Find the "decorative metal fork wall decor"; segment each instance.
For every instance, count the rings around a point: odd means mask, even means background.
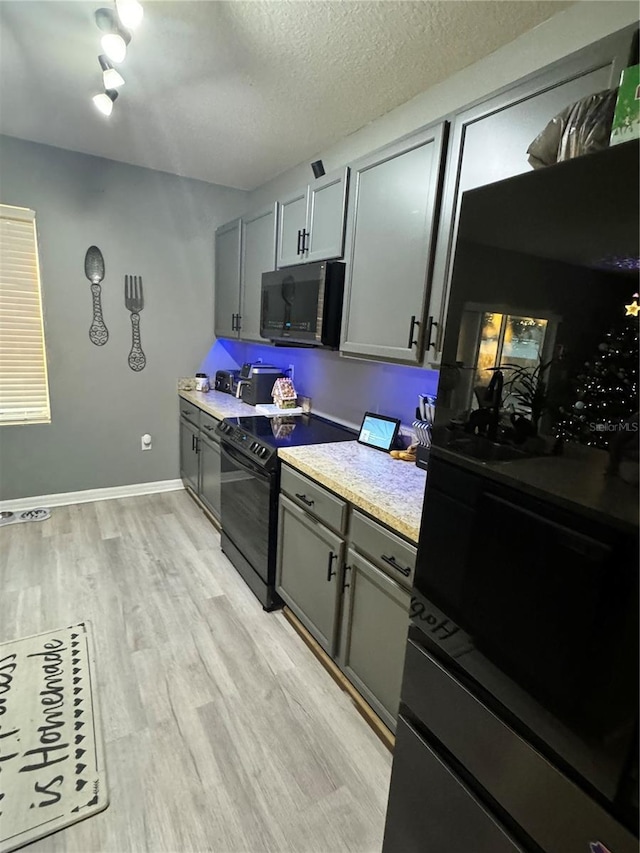
[[[141,346],[140,329],[140,313],[144,308],[143,285],[142,276],[125,275],[125,306],[131,315],[132,337],[132,346],[128,358],[129,367],[136,372],[143,370],[146,365],[146,358]]]

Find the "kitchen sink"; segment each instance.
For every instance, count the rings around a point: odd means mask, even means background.
[[[508,462],[530,458],[532,455],[512,445],[498,443],[478,436],[465,436],[454,439],[447,444],[447,449],[466,455],[487,463]]]

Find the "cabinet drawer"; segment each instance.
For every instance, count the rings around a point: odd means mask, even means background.
[[[377,566],[404,586],[411,587],[413,583],[417,550],[414,546],[392,533],[354,509],[351,525],[351,543],[359,552],[368,557]]]
[[[199,426],[200,420],[200,409],[196,406],[182,398],[179,398],[179,407],[180,415],[196,426]]]
[[[304,476],[283,465],[281,479],[281,489],[296,503],[310,513],[314,515],[336,531],[343,533],[346,529],[347,503]]]
[[[219,423],[217,419],[201,410],[200,415],[200,428],[206,437],[213,442],[219,444],[219,439],[216,433],[216,430]]]

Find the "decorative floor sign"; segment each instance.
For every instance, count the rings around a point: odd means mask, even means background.
[[[108,801],[103,745],[96,691],[95,665],[89,623],[85,622],[74,626],[0,644],[0,853],[7,853],[80,820],[93,815],[107,807]]]

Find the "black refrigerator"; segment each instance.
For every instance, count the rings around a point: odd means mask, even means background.
[[[383,851],[387,853],[497,853],[520,850],[541,853],[638,853],[638,233],[639,144],[634,141],[468,192],[462,202],[444,341],[432,450],[430,454]]]

